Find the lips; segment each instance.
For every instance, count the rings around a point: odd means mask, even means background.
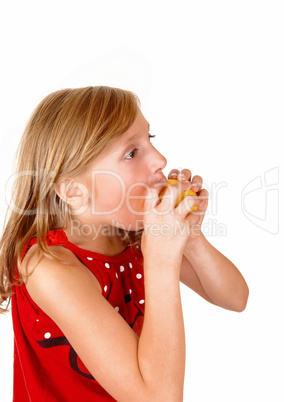
[[[159,180],[153,183],[154,188],[155,187],[161,185],[165,185],[163,186],[167,185],[167,179],[165,178],[160,178]]]
[[[167,178],[163,175],[157,180],[159,180],[158,183],[167,183]]]
[[[159,177],[154,181],[154,180],[148,184],[149,187],[154,189],[158,189],[158,192],[163,191],[161,190],[167,186],[167,178],[163,175],[162,175]]]
[[[151,187],[156,188],[154,189],[158,189],[159,192],[167,186],[167,180],[166,178],[162,178],[156,182],[155,181]]]

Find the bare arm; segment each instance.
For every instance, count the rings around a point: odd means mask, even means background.
[[[181,281],[199,294],[207,300],[212,303],[229,310],[241,312],[245,309],[247,303],[249,292],[248,286],[240,272],[233,263],[210,244],[202,233],[195,242],[189,243],[185,248],[181,270]]]
[[[215,305],[215,303],[210,299],[208,295],[204,289],[200,280],[196,272],[189,261],[185,255],[183,255],[181,266],[180,277],[180,282],[181,282],[186,286],[191,289],[207,301]]]
[[[201,231],[201,227],[208,204],[209,192],[202,188],[202,178],[196,175],[192,179],[191,186],[198,195],[195,201],[202,200],[203,202],[199,204],[197,213],[193,212],[191,216],[192,232],[184,249],[181,265],[180,277],[180,281],[211,303],[229,310],[241,312],[245,309],[247,303],[249,292],[248,286],[240,272],[233,263],[210,244]],[[176,178],[184,182],[190,182],[192,175],[190,170],[184,169],[181,171],[174,169],[169,173],[169,177]],[[184,176],[183,178],[178,176],[181,172]]]
[[[183,389],[185,369],[185,338],[179,281],[179,269],[180,263],[178,260],[174,270],[172,264],[165,260],[160,256],[156,256],[144,262],[145,288],[145,297],[146,301],[144,322],[138,349],[138,356],[139,364],[145,383],[156,387],[157,400],[178,402],[183,400]]]

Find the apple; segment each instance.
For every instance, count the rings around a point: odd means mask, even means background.
[[[175,207],[176,208],[183,199],[187,196],[197,196],[197,194],[193,191],[190,189],[188,190],[183,192],[179,194],[176,200]],[[161,201],[168,187],[173,184],[178,183],[178,180],[174,179],[168,179],[167,182],[167,186],[163,189],[159,195]],[[196,211],[197,210],[197,206],[193,206],[190,212],[192,211]]]

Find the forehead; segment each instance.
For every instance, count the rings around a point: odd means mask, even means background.
[[[150,125],[144,117],[140,111],[139,111],[137,116],[134,122],[130,128],[118,138],[114,139],[103,151],[99,156],[97,156],[87,169],[88,172],[94,170],[104,168],[108,169],[111,166],[116,165],[116,164],[127,150],[127,148],[135,145],[139,139],[145,138],[145,134],[148,136]]]
[[[150,125],[141,112],[142,111],[139,111],[137,116],[131,127],[124,133],[118,138],[115,140],[111,147],[117,151],[119,147],[119,149],[123,149],[136,140],[138,140],[140,137],[145,136],[145,132],[149,133]]]
[[[145,120],[146,123],[142,129],[134,130],[135,132],[130,135],[129,132],[129,131],[131,128],[125,133],[124,133],[122,137],[123,137],[122,142],[122,146],[126,146],[140,136],[142,131],[144,132],[146,128],[147,132],[149,132],[150,128],[150,124]]]

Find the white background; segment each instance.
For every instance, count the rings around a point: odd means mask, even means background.
[[[271,0],[208,1],[122,1],[11,1],[0,9],[1,67],[1,117],[0,124],[1,202],[0,215],[2,228],[7,207],[5,186],[12,172],[14,154],[25,125],[34,107],[49,93],[57,89],[101,84],[130,89],[140,96],[143,114],[151,124],[151,133],[157,136],[152,142],[167,158],[168,164],[163,173],[167,175],[172,168],[187,168],[203,177],[205,187],[210,191],[210,202],[204,224],[204,231],[208,240],[240,269],[250,288],[249,302],[244,312],[236,313],[213,306],[182,285],[187,342],[187,359],[184,401],[197,402],[268,402],[284,401],[283,378],[283,224],[279,224],[280,218],[282,166],[284,86],[284,2]],[[13,334],[10,315],[0,316],[0,385],[2,402],[12,401]]]

